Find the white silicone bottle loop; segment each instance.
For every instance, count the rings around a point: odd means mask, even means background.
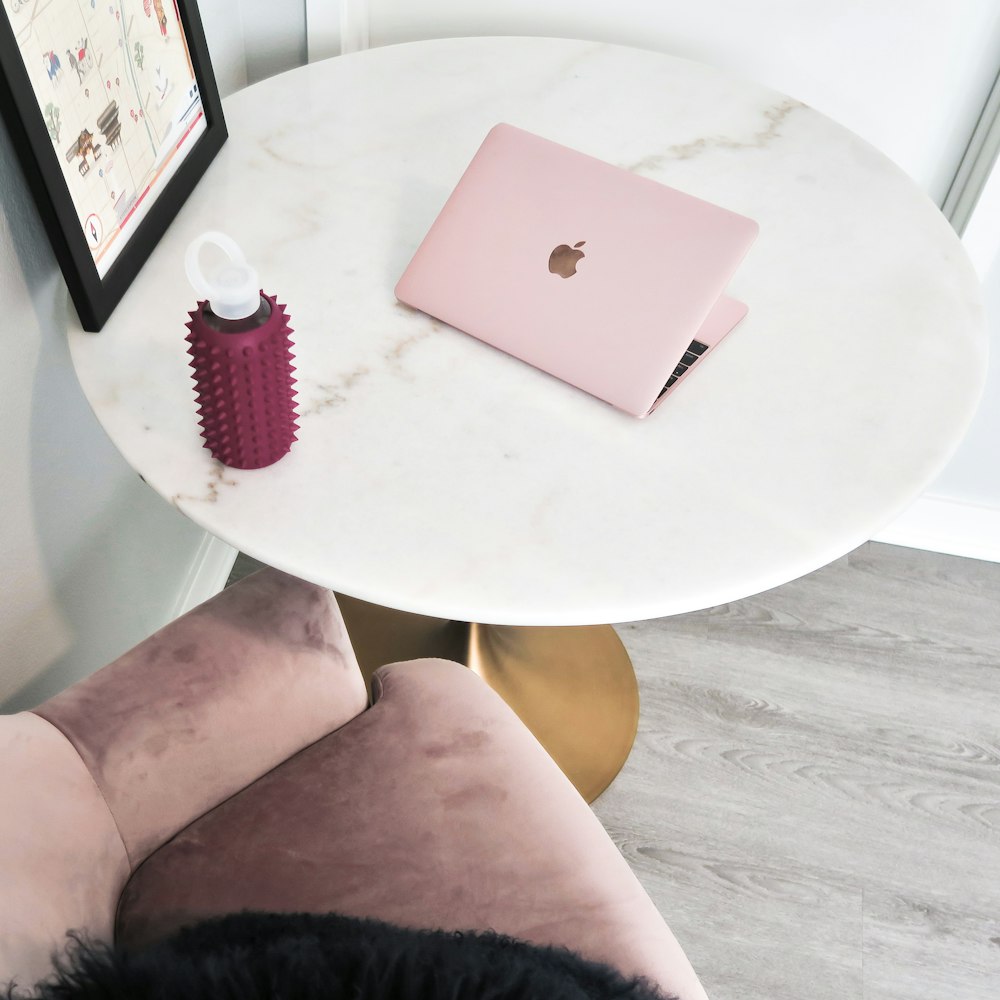
[[[212,311],[222,319],[239,320],[253,315],[260,306],[259,280],[256,270],[246,262],[245,255],[233,239],[225,234],[217,231],[209,231],[202,234],[189,244],[185,257],[185,268],[188,279],[198,294],[207,299]],[[213,244],[223,251],[230,260],[209,279],[202,271],[199,258],[202,248],[207,244]]]

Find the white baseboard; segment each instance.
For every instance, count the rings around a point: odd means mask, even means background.
[[[898,518],[874,537],[875,541],[995,562],[1000,562],[1000,509],[980,506],[927,496],[922,496]]]
[[[192,562],[190,572],[181,587],[171,617],[171,621],[222,591],[227,581],[238,554],[238,550],[206,532]]]

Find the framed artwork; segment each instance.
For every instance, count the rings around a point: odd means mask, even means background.
[[[0,0],[0,109],[85,330],[100,330],[228,135],[196,0]]]

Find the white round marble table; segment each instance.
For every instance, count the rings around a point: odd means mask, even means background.
[[[205,529],[260,560],[367,602],[443,618],[517,626],[609,623],[677,614],[745,597],[811,572],[868,539],[910,503],[946,462],[972,417],[985,376],[986,345],[978,284],[956,236],[935,207],[897,167],[858,137],[793,99],[698,63],[622,47],[555,39],[485,38],[432,41],[380,48],[304,67],[240,91],[224,104],[231,137],[100,335],[69,326],[72,355],[81,384],[100,421],[129,463],[164,497]],[[395,282],[484,135],[499,120],[511,123],[753,217],[761,234],[728,289],[751,308],[747,320],[650,419],[637,420],[394,301]],[[184,247],[205,228],[234,235],[292,316],[299,382],[301,437],[289,455],[269,469],[241,472],[220,467],[201,446],[182,324],[195,299],[184,278]]]

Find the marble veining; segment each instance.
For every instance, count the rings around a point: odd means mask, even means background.
[[[719,135],[698,138],[689,142],[671,146],[666,153],[649,155],[641,160],[619,165],[640,174],[644,174],[659,171],[669,160],[688,160],[707,153],[714,149],[735,150],[760,149],[781,136],[781,125],[794,110],[809,108],[803,102],[787,99],[774,106],[763,109],[762,116],[768,123],[762,128],[758,127],[749,138]]]
[[[656,617],[724,603],[800,576],[856,547],[902,510],[944,465],[973,413],[985,376],[985,337],[978,283],[956,236],[913,182],[868,144],[798,101],[698,63],[641,50],[557,39],[442,39],[376,49],[316,64],[264,81],[226,100],[230,138],[100,335],[68,331],[74,366],[98,418],[125,457],[153,488],[209,531],[274,566],[367,600],[434,615],[497,623],[580,624]],[[762,233],[729,286],[751,309],[745,324],[651,418],[639,422],[416,311],[398,307],[394,284],[487,131],[500,120],[509,122],[756,218]],[[227,230],[243,246],[266,288],[290,304],[302,431],[290,454],[268,469],[244,472],[216,468],[201,443],[183,340],[185,313],[194,304],[181,265],[187,242],[207,228]]]
[[[435,329],[441,329],[438,325],[409,336],[400,341],[387,352],[385,356],[386,360],[391,364],[400,362],[405,353],[409,351],[414,345],[426,340],[433,335]]]
[[[184,509],[187,503],[202,503],[213,504],[218,503],[222,491],[228,487],[238,487],[240,482],[235,478],[227,478],[227,473],[234,474],[236,470],[231,470],[213,457],[210,462],[213,467],[207,483],[203,491],[190,495],[177,493],[169,498],[171,503],[179,509]]]
[[[691,143],[669,147],[671,155],[678,159],[689,159],[713,147],[732,150],[761,149],[781,135],[781,125],[794,110],[808,107],[804,103],[789,99],[773,107],[766,108],[762,114],[768,123],[766,127],[755,132],[750,139],[746,140],[720,136],[701,138]]]
[[[345,374],[334,383],[316,383],[306,379],[300,379],[297,384],[299,404],[298,409],[300,420],[321,414],[324,410],[346,403],[348,397],[347,393],[360,381],[370,374],[370,368],[362,367]]]

